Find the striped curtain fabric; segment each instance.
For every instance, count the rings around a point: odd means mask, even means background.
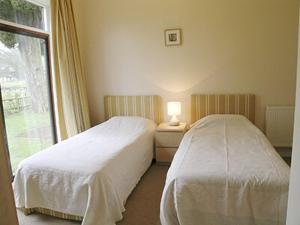
[[[191,95],[191,121],[192,123],[208,115],[215,114],[236,114],[243,115],[248,118],[251,122],[255,123],[255,95],[251,94],[245,94],[213,95],[214,94],[208,95],[201,94],[199,95]]]
[[[160,96],[153,95],[155,96],[104,96],[105,110],[105,118],[106,120],[114,116],[137,116],[144,117],[155,121],[158,125],[161,121],[162,109],[161,104],[161,100]]]

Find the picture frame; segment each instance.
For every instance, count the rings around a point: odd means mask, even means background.
[[[178,29],[166,29],[164,33],[165,33],[165,46],[177,46],[182,44],[182,37],[181,33],[182,33],[181,29],[177,28]]]

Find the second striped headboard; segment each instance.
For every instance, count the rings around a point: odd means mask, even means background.
[[[162,121],[162,114],[161,97],[156,95],[151,96],[104,96],[105,112],[105,118],[106,120],[114,116],[137,116],[144,117],[150,119],[154,121],[158,124]]]
[[[193,123],[202,118],[208,115],[215,114],[238,114],[246,116],[251,122],[255,123],[255,95],[251,94],[227,94],[229,95],[221,94],[199,94],[191,96],[191,122]]]

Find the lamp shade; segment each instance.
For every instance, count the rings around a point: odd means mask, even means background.
[[[168,115],[171,116],[175,115],[176,116],[181,114],[181,102],[168,102],[167,106],[168,110]]]

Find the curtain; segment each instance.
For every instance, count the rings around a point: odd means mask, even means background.
[[[65,139],[81,132],[89,128],[90,124],[86,88],[86,82],[82,66],[80,55],[79,46],[76,28],[72,3],[72,0],[51,0],[51,19],[52,37],[55,79],[56,97],[59,127],[61,139]]]

